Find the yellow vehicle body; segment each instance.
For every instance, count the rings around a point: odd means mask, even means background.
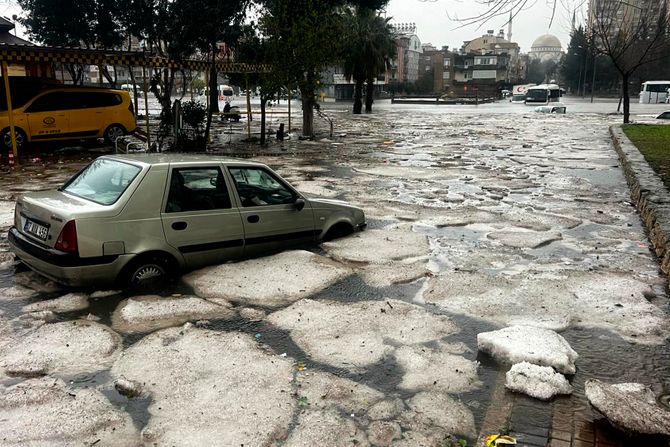
[[[104,138],[111,143],[121,135],[133,132],[137,126],[134,112],[129,92],[122,90],[87,87],[64,87],[44,90],[23,104],[13,109],[13,120],[17,136],[17,143],[19,147],[29,142],[97,138]],[[0,141],[6,149],[11,147],[8,111],[0,111]]]

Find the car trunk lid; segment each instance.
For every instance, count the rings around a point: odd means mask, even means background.
[[[23,235],[43,245],[54,248],[61,232],[67,223],[75,218],[83,218],[93,214],[97,215],[108,211],[108,207],[58,191],[44,191],[21,196],[17,201],[15,212],[14,225]]]

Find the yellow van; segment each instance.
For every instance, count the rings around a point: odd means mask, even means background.
[[[23,104],[16,104],[14,111],[14,123],[16,134],[16,141],[19,148],[30,142],[75,139],[104,138],[108,143],[112,143],[120,136],[134,131],[137,126],[133,107],[128,91],[90,87],[62,87],[48,89],[37,94]],[[3,109],[0,113],[0,143],[7,149],[11,148],[8,113]]]

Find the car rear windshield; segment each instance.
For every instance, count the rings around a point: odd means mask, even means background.
[[[103,205],[109,205],[115,203],[142,169],[141,168],[131,164],[108,159],[97,159],[79,173],[65,184],[62,190],[76,196],[84,198]]]

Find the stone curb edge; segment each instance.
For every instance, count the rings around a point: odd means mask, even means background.
[[[670,276],[670,200],[668,191],[658,175],[654,171],[635,145],[630,141],[623,131],[622,125],[615,125],[610,127],[610,134],[631,192],[631,197],[648,231],[648,236],[659,259],[661,269],[665,275]]]

